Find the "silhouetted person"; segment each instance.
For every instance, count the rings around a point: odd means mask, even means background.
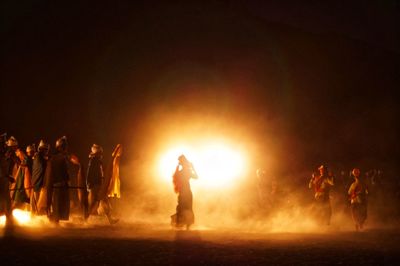
[[[49,159],[46,170],[45,177],[45,184],[47,191],[47,204],[49,216],[51,221],[57,223],[61,220],[69,220],[70,205],[69,192],[69,179],[67,163],[68,158],[67,153],[67,138],[64,136],[56,141],[56,146],[55,144],[56,151],[54,155]]]
[[[178,159],[178,165],[175,172],[173,176],[174,189],[178,196],[178,204],[176,208],[176,214],[171,216],[171,224],[179,228],[180,227],[186,226],[187,230],[194,222],[194,214],[192,208],[192,201],[193,201],[191,188],[190,187],[190,179],[193,178],[197,179],[198,177],[196,172],[192,164],[188,161],[184,155],[180,155]]]
[[[11,207],[11,202],[9,190],[9,182],[10,178],[9,173],[10,165],[9,167],[10,162],[6,156],[6,133],[0,135],[0,216],[5,215],[6,217],[6,224],[11,226],[12,222]]]
[[[20,162],[19,158],[17,157],[16,152],[18,148],[18,142],[15,138],[15,137],[11,136],[6,142],[6,147],[5,156],[7,160],[8,164],[7,165],[8,169],[7,170],[7,174],[9,178],[10,184],[10,188],[13,189],[15,185],[15,177],[17,173]]]
[[[89,155],[89,161],[87,170],[86,181],[87,188],[88,192],[88,196],[89,208],[90,214],[97,212],[97,206],[99,201],[98,196],[101,186],[104,180],[104,173],[103,169],[102,156],[103,152],[101,147],[96,144],[92,144],[91,151]]]
[[[102,147],[96,144],[92,144],[91,151],[89,155],[89,161],[86,178],[86,182],[88,191],[89,214],[97,214],[99,207],[104,213],[107,217],[110,224],[115,224],[118,220],[113,219],[111,216],[111,207],[108,200],[107,194],[108,182],[106,182],[102,159],[103,155],[103,151]]]
[[[18,148],[15,152],[18,159],[18,168],[15,176],[14,177],[15,181],[11,195],[12,201],[12,207],[21,209],[25,210],[29,208],[28,207],[30,202],[29,198],[31,193],[30,190],[31,185],[30,182],[31,181],[30,172],[27,163],[27,157],[23,151]]]
[[[31,214],[39,214],[39,200],[40,194],[44,184],[45,173],[47,165],[48,155],[50,145],[41,140],[38,146],[38,150],[33,157],[32,170],[32,179],[31,183],[33,187],[30,198],[31,208]]]
[[[117,144],[113,151],[111,155],[111,161],[107,168],[104,181],[99,193],[100,205],[109,219],[110,223],[114,223],[118,221],[118,219],[111,219],[111,214],[115,208],[116,202],[121,196],[120,185],[120,173],[119,168],[120,160],[122,153],[122,144]]]
[[[69,157],[70,175],[70,184],[73,188],[70,191],[71,202],[71,206],[75,207],[75,209],[85,220],[89,217],[88,194],[86,183],[86,174],[83,166],[80,162],[78,157],[73,154],[69,154],[68,159]],[[71,180],[71,175],[73,175],[73,180]]]
[[[35,154],[35,146],[34,144],[32,145],[28,145],[26,148],[26,164],[30,173],[30,176],[32,176],[33,159]]]
[[[364,223],[367,218],[367,201],[368,189],[365,181],[361,179],[360,173],[360,169],[354,168],[352,172],[353,178],[354,176],[354,181],[351,185],[348,191],[350,198],[351,203],[352,217],[355,224],[355,227],[357,231],[363,228]]]

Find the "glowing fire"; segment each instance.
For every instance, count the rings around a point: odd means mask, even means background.
[[[31,221],[31,213],[29,211],[25,211],[17,209],[15,209],[12,214],[13,214],[14,219],[18,222],[17,223],[22,225],[27,224]]]
[[[199,178],[196,182],[196,186],[208,188],[226,187],[234,184],[237,179],[243,176],[245,168],[245,161],[241,152],[222,143],[211,142],[209,143],[196,146],[175,146],[162,155],[159,161],[159,174],[166,182],[171,182],[172,175],[177,165],[177,159],[179,155],[184,154],[193,164]]]
[[[31,213],[28,211],[26,211],[18,209],[14,209],[12,212],[13,217],[15,222],[20,225],[28,225],[31,221]],[[0,217],[0,226],[5,226],[6,221],[6,217],[4,215]]]

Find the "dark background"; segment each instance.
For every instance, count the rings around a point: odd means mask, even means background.
[[[349,1],[336,1],[328,2],[310,1],[295,3],[288,1],[216,1],[212,3],[189,4],[185,1],[163,4],[151,1],[132,4],[119,3],[40,1],[2,1],[1,54],[0,131],[14,135],[23,146],[44,138],[53,144],[58,137],[66,134],[70,143],[70,149],[84,159],[93,143],[102,144],[108,152],[118,142],[125,146],[125,161],[142,160],[142,155],[156,136],[155,132],[163,130],[161,121],[157,122],[157,111],[163,111],[208,117],[204,124],[217,118],[230,124],[231,131],[236,126],[250,135],[260,148],[268,150],[269,143],[275,143],[277,160],[282,162],[284,171],[295,171],[312,168],[323,162],[345,167],[383,168],[392,173],[396,173],[399,154],[399,122],[396,91],[399,87],[399,33],[398,29],[399,1]]]

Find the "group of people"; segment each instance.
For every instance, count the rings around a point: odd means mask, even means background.
[[[86,220],[93,214],[104,213],[112,225],[119,220],[112,217],[112,208],[110,198],[121,198],[120,188],[119,163],[122,152],[122,147],[119,143],[112,153],[110,166],[105,169],[103,165],[103,148],[95,144],[90,148],[89,161],[86,171],[76,155],[69,153],[67,139],[64,135],[56,141],[54,152],[50,152],[50,145],[41,139],[36,149],[35,145],[28,145],[24,151],[19,145],[16,138],[12,136],[8,139],[6,134],[1,134],[0,139],[0,215],[6,215],[6,224],[11,225],[13,221],[12,210],[19,209],[30,211],[32,215],[47,215],[50,221],[58,224],[60,220],[69,220],[71,209],[75,209]]]
[[[333,185],[334,187],[334,178],[332,172],[328,170],[327,166],[321,165],[318,169],[319,173],[313,173],[309,183],[309,188],[314,190],[314,210],[319,222],[329,225],[330,223],[332,212],[330,200],[330,190]],[[351,208],[352,217],[357,231],[362,230],[367,217],[367,204],[368,188],[364,179],[362,178],[360,169],[354,168],[351,173],[354,180],[349,187],[347,193]]]
[[[312,217],[321,225],[328,225],[331,223],[332,211],[332,189],[336,186],[336,192],[343,194],[340,198],[348,202],[347,206],[350,206],[352,217],[356,230],[362,230],[367,219],[368,199],[369,190],[367,184],[372,182],[367,172],[363,176],[359,168],[354,168],[350,173],[350,178],[344,178],[344,171],[342,171],[342,175],[339,179],[334,177],[333,171],[325,165],[321,165],[313,172],[308,184],[308,188],[313,190],[313,198],[311,212]],[[299,204],[299,200],[296,196],[304,197],[304,192],[301,188],[301,195],[294,195],[295,188],[288,186],[278,186],[278,180],[273,176],[269,176],[264,169],[258,169],[256,172],[258,191],[258,201],[261,210],[266,211],[266,214],[270,214],[279,209],[290,209]],[[290,189],[288,191],[282,190],[282,188]],[[342,187],[346,190],[342,192]]]
[[[7,223],[12,223],[12,209],[18,209],[29,210],[32,215],[47,215],[50,221],[57,223],[61,220],[69,220],[71,208],[77,210],[86,221],[93,214],[104,213],[111,225],[119,220],[112,217],[111,198],[120,198],[119,162],[122,152],[122,147],[119,143],[112,152],[110,165],[104,169],[103,162],[103,148],[97,144],[93,144],[90,150],[88,163],[86,171],[76,155],[69,153],[67,139],[64,135],[56,141],[54,152],[50,153],[50,145],[41,139],[36,149],[35,145],[26,146],[25,151],[19,147],[18,142],[14,137],[7,138],[7,134],[1,134],[0,139],[0,215],[5,215]],[[176,227],[184,227],[188,229],[194,222],[194,216],[192,206],[193,198],[190,183],[191,178],[197,179],[198,177],[192,163],[183,155],[178,157],[178,162],[173,178],[174,191],[178,194],[176,213],[171,216],[171,224]],[[309,188],[314,190],[314,201],[313,208],[315,216],[320,223],[329,225],[332,214],[330,191],[334,184],[334,175],[325,165],[321,165],[313,174],[309,182]],[[367,204],[368,188],[365,181],[362,177],[360,169],[354,168],[351,173],[354,180],[348,187],[347,193],[356,230],[362,230],[367,217]],[[277,180],[265,177],[265,171],[258,169],[257,176],[260,184],[263,188],[262,193],[263,205],[274,206],[274,196],[277,192]],[[270,184],[263,184],[268,179]],[[271,188],[265,192],[265,187]]]

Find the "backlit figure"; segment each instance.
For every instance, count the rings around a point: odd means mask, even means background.
[[[176,227],[179,228],[184,226],[188,229],[194,222],[194,215],[192,207],[192,203],[193,199],[192,192],[190,186],[190,179],[192,178],[197,179],[198,177],[196,172],[191,162],[188,161],[184,155],[180,155],[178,159],[178,164],[175,172],[173,176],[174,191],[178,194],[178,204],[176,208],[176,214],[171,216],[171,224]]]

